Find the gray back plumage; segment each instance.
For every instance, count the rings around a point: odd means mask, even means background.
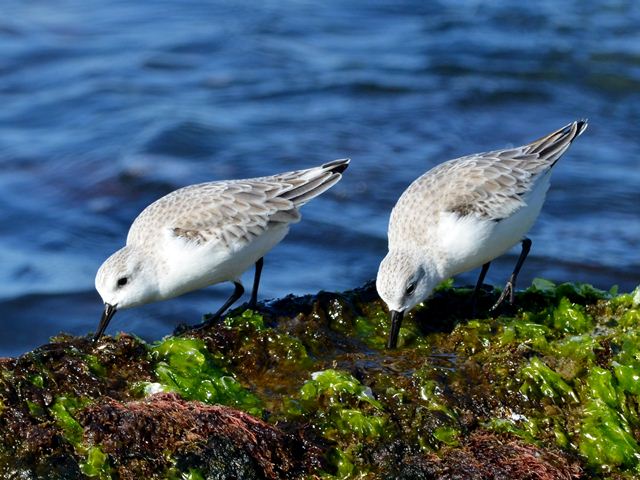
[[[149,241],[161,234],[161,230],[167,229],[176,237],[199,244],[219,242],[228,247],[239,248],[261,234],[268,228],[278,223],[289,224],[300,220],[298,209],[311,199],[321,194],[340,180],[342,172],[348,167],[349,159],[341,159],[313,168],[257,178],[203,183],[182,188],[161,198],[147,207],[136,219],[130,229],[127,239],[127,245]]]
[[[391,216],[389,232],[389,240],[393,243],[395,232],[400,231],[391,227],[396,223],[416,222],[415,214],[409,212],[433,213],[432,218],[437,218],[437,212],[451,212],[464,216],[473,214],[496,221],[508,217],[524,205],[524,199],[534,186],[539,178],[551,169],[570,145],[587,127],[587,121],[581,120],[572,123],[546,136],[520,147],[475,154],[447,161],[435,167],[413,182],[403,194],[394,208]],[[417,224],[409,230],[422,230],[421,226]]]

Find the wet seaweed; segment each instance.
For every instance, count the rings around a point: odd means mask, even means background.
[[[631,293],[602,291],[586,284],[557,284],[537,278],[529,288],[516,294],[517,305],[494,317],[487,311],[500,292],[484,288],[478,299],[479,318],[470,318],[470,288],[442,284],[431,299],[407,316],[396,351],[384,349],[389,326],[388,315],[372,283],[349,292],[285,298],[260,306],[257,310],[234,309],[224,320],[193,330],[185,329],[151,346],[129,335],[103,338],[99,343],[63,335],[17,359],[0,359],[0,474],[3,478],[56,479],[116,479],[335,478],[529,478],[533,479],[630,478],[640,474],[640,288]]]

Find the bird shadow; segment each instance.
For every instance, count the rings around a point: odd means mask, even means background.
[[[473,286],[452,287],[438,290],[426,301],[409,314],[412,318],[422,335],[427,335],[433,333],[450,333],[458,324],[474,320],[480,320],[494,318],[500,315],[514,315],[517,311],[517,306],[504,301],[496,310],[491,309],[498,299],[501,292],[491,285],[483,284],[476,295],[474,308]]]

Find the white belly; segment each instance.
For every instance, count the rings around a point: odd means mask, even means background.
[[[537,184],[525,199],[526,205],[517,211],[513,215],[498,222],[488,220],[472,215],[461,217],[454,213],[441,213],[438,231],[442,256],[441,273],[444,279],[478,267],[500,256],[522,240],[535,222],[543,205],[549,183],[547,173]]]
[[[288,225],[282,224],[277,224],[246,245],[235,251],[229,251],[218,244],[206,245],[193,244],[176,238],[168,238],[165,243],[168,244],[166,251],[166,269],[160,274],[159,288],[163,298],[171,298],[195,290],[226,281],[239,281],[241,274],[253,265],[285,237],[289,229]]]

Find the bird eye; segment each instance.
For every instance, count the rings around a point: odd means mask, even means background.
[[[122,277],[117,280],[117,286],[120,287],[121,287],[127,284],[128,280],[128,278],[126,277]]]
[[[411,282],[407,287],[405,293],[407,296],[411,296],[415,291],[416,287],[416,282]]]

